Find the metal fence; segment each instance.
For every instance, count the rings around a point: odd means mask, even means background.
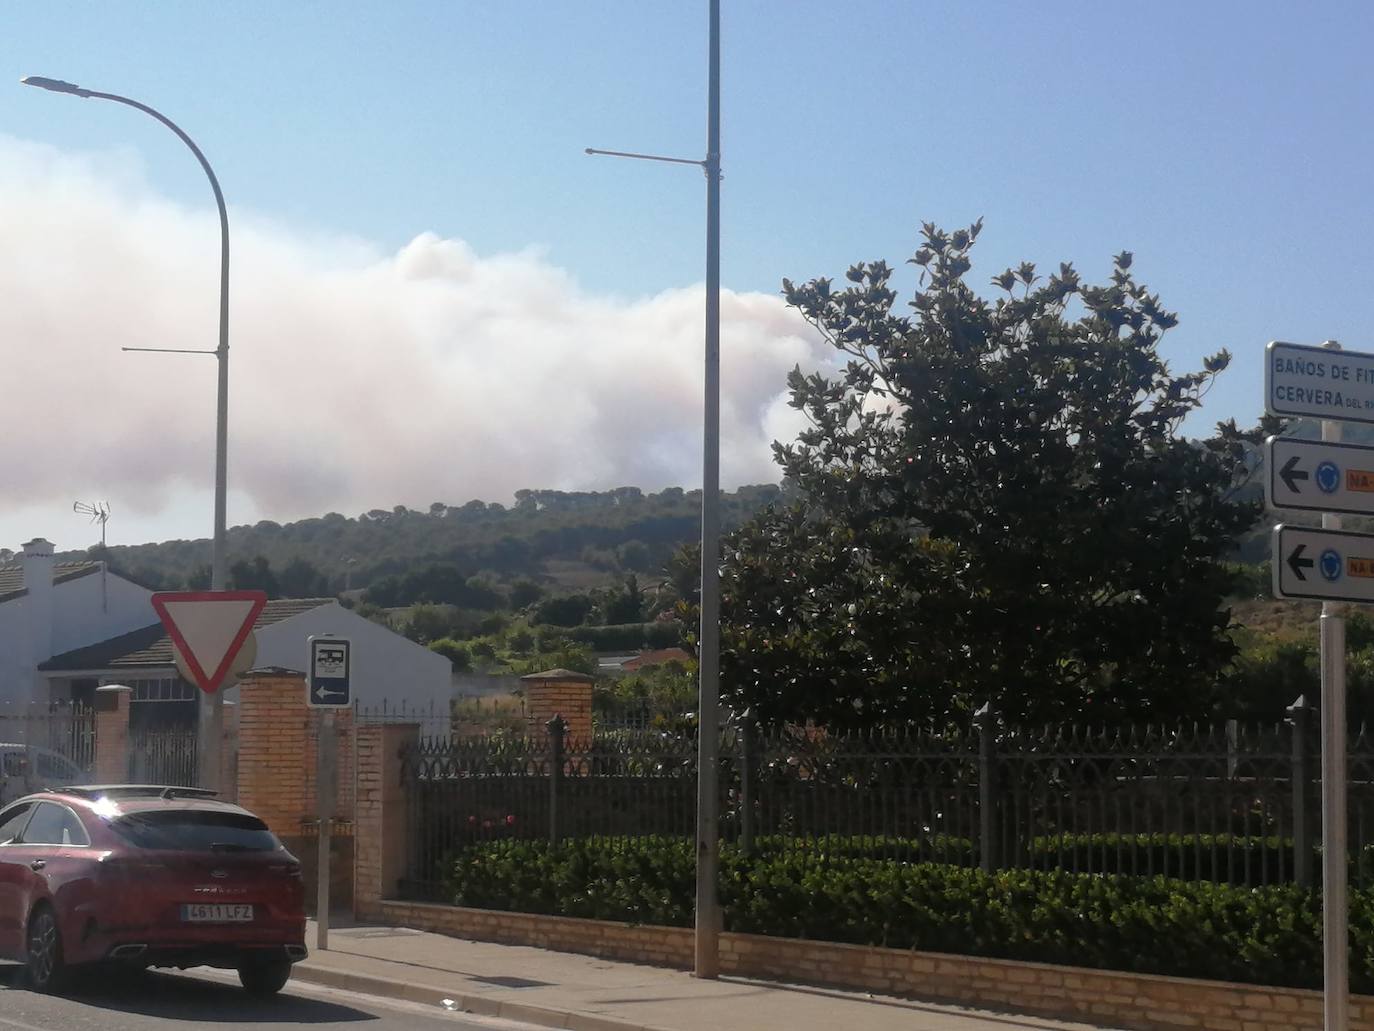
[[[796,728],[764,735],[733,725],[721,736],[721,838],[744,850],[763,853],[805,849],[819,855],[952,863],[970,866],[1166,876],[1254,885],[1315,880],[1319,811],[1315,733],[1310,715],[1300,709],[1288,723],[1264,726],[1008,729],[986,714],[964,733],[886,732],[843,734]],[[690,732],[609,732],[585,741],[564,740],[563,734],[459,739],[441,730],[421,737],[402,757],[408,797],[411,868],[402,890],[411,897],[441,900],[453,861],[466,848],[498,839],[604,839],[609,844],[651,834],[688,839],[695,833],[696,740]],[[1349,819],[1353,883],[1374,885],[1374,736],[1363,729],[1350,739]]]
[[[130,783],[181,786],[195,786],[198,782],[197,745],[198,732],[195,726],[185,727],[159,727],[131,730],[128,739],[128,777]]]
[[[95,715],[91,707],[69,704],[11,704],[0,704],[0,802],[42,787],[72,784],[86,779],[93,769],[95,752]]]

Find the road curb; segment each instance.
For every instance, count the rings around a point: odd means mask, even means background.
[[[659,1027],[609,1017],[506,1000],[490,996],[437,988],[432,985],[403,981],[310,964],[308,960],[292,967],[292,980],[374,996],[395,999],[432,1007],[442,1011],[464,1012],[479,1016],[493,1017],[571,1031],[668,1031]],[[442,1004],[447,999],[454,1005],[450,1008]]]

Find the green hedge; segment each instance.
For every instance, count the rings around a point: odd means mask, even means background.
[[[722,849],[722,899],[729,931],[1268,984],[1313,987],[1321,983],[1320,893],[1288,884],[1258,888],[1168,879],[1016,870],[986,874],[974,868],[932,863],[912,863],[801,850],[762,851],[749,858],[729,845]],[[470,849],[452,865],[452,902],[471,907],[688,927],[693,914],[693,852],[690,840],[647,838],[563,842],[556,848],[542,842],[496,842]],[[1354,890],[1351,899],[1351,984],[1356,991],[1374,990],[1374,894]]]
[[[568,637],[574,641],[586,645],[595,651],[634,650],[641,648],[667,648],[682,645],[683,626],[677,622],[651,622],[644,623],[617,624],[602,626],[578,626],[567,630]]]

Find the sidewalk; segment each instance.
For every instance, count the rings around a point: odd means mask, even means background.
[[[328,952],[317,952],[314,922],[306,933],[312,956],[293,969],[296,980],[572,1031],[798,1031],[840,1029],[870,1031],[1020,1031],[1025,1028],[1064,1031],[1102,1031],[1088,1025],[863,994],[739,979],[700,981],[683,972],[532,948],[475,942],[401,928],[350,926],[331,928]]]

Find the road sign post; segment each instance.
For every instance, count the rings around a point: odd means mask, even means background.
[[[1322,600],[1320,623],[1324,1017],[1324,1031],[1348,1031],[1348,916],[1346,790],[1345,638],[1342,602],[1374,603],[1374,537],[1341,532],[1341,518],[1331,507],[1291,504],[1286,507],[1315,507],[1323,512],[1321,531],[1277,526],[1272,557],[1275,595]],[[1267,498],[1303,499],[1303,453],[1316,463],[1308,474],[1319,491],[1353,506],[1362,503],[1363,478],[1340,466],[1350,454],[1341,445],[1341,421],[1374,422],[1374,355],[1341,351],[1336,341],[1328,341],[1318,348],[1272,341],[1266,349],[1265,400],[1268,414],[1320,418],[1322,431],[1321,452],[1291,440],[1280,449],[1270,441]],[[1284,486],[1276,493],[1275,476]]]
[[[1323,917],[1324,1017],[1327,1031],[1346,1031],[1348,1024],[1348,903],[1347,866],[1345,625],[1339,602],[1323,601],[1320,619],[1321,729],[1323,836]],[[1374,361],[1355,362],[1357,381],[1374,391]],[[1342,439],[1341,423],[1328,418],[1322,422],[1322,442],[1337,443]],[[1323,530],[1340,531],[1340,515],[1322,513]],[[1329,354],[1339,351],[1339,344],[1331,340],[1322,347]],[[1329,367],[1334,371],[1350,367],[1332,357]],[[1341,375],[1342,383],[1350,377]]]
[[[151,602],[171,640],[178,670],[207,696],[215,696],[222,686],[250,663],[255,652],[252,630],[268,599],[263,591],[197,591],[193,592],[160,592],[152,595]],[[199,786],[221,792],[222,708],[214,706],[215,718],[201,721],[197,745]]]
[[[330,920],[330,876],[332,832],[337,774],[337,740],[334,717],[335,710],[351,708],[353,700],[351,686],[352,658],[351,641],[329,635],[315,635],[308,639],[309,656],[307,684],[307,705],[321,710],[317,744],[317,781],[318,841],[316,914],[317,924],[317,949],[327,951]]]
[[[336,739],[333,708],[321,710],[317,748],[317,788],[318,830],[317,889],[316,909],[317,927],[317,950],[327,951],[330,922],[330,894],[332,827],[335,803],[335,783],[337,775]]]

